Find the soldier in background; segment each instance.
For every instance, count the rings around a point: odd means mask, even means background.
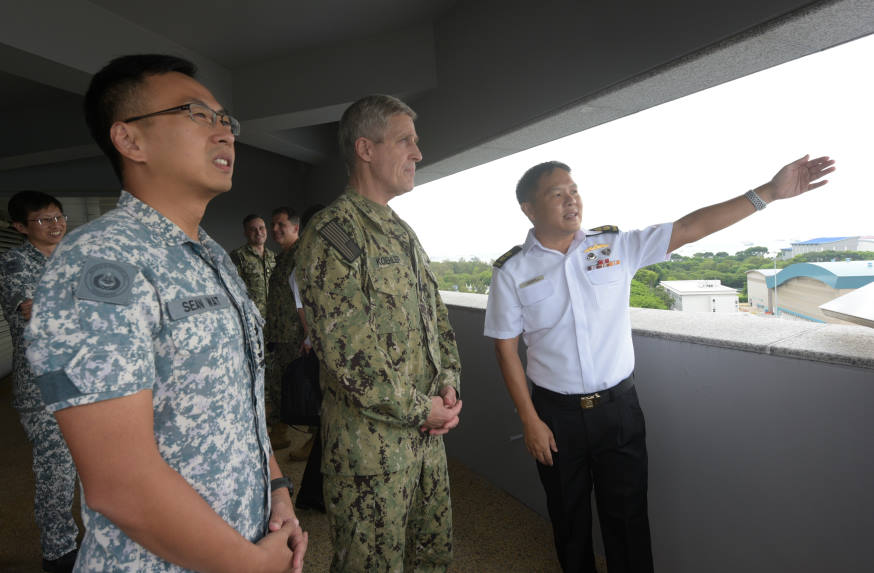
[[[414,123],[415,113],[404,103],[390,96],[376,95],[359,100],[346,110],[340,122],[340,144],[350,176],[346,192],[310,220],[301,239],[295,272],[314,349],[320,361],[320,382],[323,393],[321,434],[323,447],[324,496],[333,545],[332,572],[388,571],[446,571],[452,557],[452,522],[448,473],[442,436],[458,424],[462,404],[459,396],[460,364],[454,335],[426,255],[412,229],[387,206],[389,200],[413,189],[416,163],[421,160]]]
[[[85,115],[91,134],[110,160],[123,186],[117,208],[71,233],[49,261],[34,298],[33,315],[27,329],[28,356],[46,405],[55,415],[80,474],[86,532],[76,563],[77,571],[302,571],[307,539],[294,514],[288,487],[270,448],[264,416],[262,320],[226,252],[198,226],[211,199],[231,189],[239,122],[227,114],[211,93],[193,78],[194,64],[172,56],[140,55],[116,58],[93,77],[85,97]]]
[[[243,230],[248,243],[230,252],[230,256],[236,267],[238,273],[246,285],[248,294],[263,317],[266,311],[269,278],[275,266],[275,254],[269,249],[265,247],[267,232],[264,220],[256,214],[249,214],[243,220]]]
[[[291,207],[283,206],[275,209],[272,214],[271,223],[272,238],[280,246],[280,252],[276,256],[276,263],[269,283],[265,318],[266,322],[264,334],[267,347],[267,360],[265,380],[267,419],[274,450],[288,447],[290,443],[286,434],[288,426],[279,420],[282,376],[289,364],[300,355],[301,345],[305,337],[302,325],[298,317],[289,279],[295,265],[295,247],[299,236],[300,218]],[[307,455],[305,452],[300,459],[306,459]]]
[[[67,218],[59,200],[49,195],[35,191],[21,191],[9,199],[8,210],[14,228],[26,236],[26,242],[0,255],[0,305],[10,329],[13,346],[13,403],[32,448],[35,485],[34,514],[40,533],[43,571],[50,573],[71,571],[77,555],[76,538],[79,531],[71,512],[77,480],[75,465],[54,416],[47,411],[25,354],[24,329],[31,317],[34,292],[48,260],[65,234]]]

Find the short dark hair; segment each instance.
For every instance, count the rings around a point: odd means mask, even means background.
[[[527,170],[520,179],[516,187],[516,196],[519,203],[527,202],[531,202],[532,196],[537,189],[539,181],[542,176],[551,174],[557,168],[562,169],[570,173],[571,171],[570,166],[558,161],[548,161],[534,166]]]
[[[30,214],[45,208],[51,205],[56,205],[63,214],[63,207],[60,201],[52,196],[42,192],[30,190],[25,190],[17,193],[10,198],[8,204],[8,212],[11,220],[25,225]]]
[[[253,213],[248,215],[243,219],[242,223],[244,228],[248,225],[248,223],[256,219],[263,219],[260,215]]]
[[[300,225],[300,218],[296,211],[292,207],[286,206],[280,206],[273,210],[271,217],[283,213],[287,215],[289,222],[295,225]]]
[[[196,66],[192,62],[175,56],[156,54],[119,56],[111,61],[93,76],[84,99],[84,110],[85,120],[92,137],[110,161],[117,176],[122,183],[122,165],[121,156],[115,148],[110,136],[110,130],[114,122],[119,120],[123,114],[135,114],[139,89],[148,76],[177,72],[192,77],[196,75]]]
[[[350,174],[356,160],[355,143],[361,136],[377,142],[381,141],[388,124],[389,117],[399,114],[407,114],[414,122],[417,117],[416,113],[406,104],[399,99],[389,95],[381,94],[376,94],[362,97],[347,108],[340,119],[338,130],[339,148]]]

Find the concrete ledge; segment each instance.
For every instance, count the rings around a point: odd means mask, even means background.
[[[823,324],[755,316],[744,313],[721,314],[684,312],[630,308],[633,334],[759,353],[870,369],[874,370],[874,329],[853,325]],[[441,291],[445,305],[485,310],[487,295]]]

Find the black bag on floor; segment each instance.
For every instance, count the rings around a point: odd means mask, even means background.
[[[319,425],[319,412],[322,399],[318,376],[319,370],[319,362],[314,352],[310,351],[291,362],[283,374],[281,389],[280,420],[289,425],[306,425],[310,426]]]

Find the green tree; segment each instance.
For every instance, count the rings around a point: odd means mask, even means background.
[[[767,255],[768,251],[767,247],[759,246],[755,246],[746,249],[742,251],[736,253],[736,257],[744,258],[749,257],[763,257]]]
[[[657,294],[654,291],[655,289],[649,287],[645,284],[633,278],[631,285],[631,290],[629,304],[631,307],[644,308],[651,308],[667,310],[670,309],[670,305]]]

